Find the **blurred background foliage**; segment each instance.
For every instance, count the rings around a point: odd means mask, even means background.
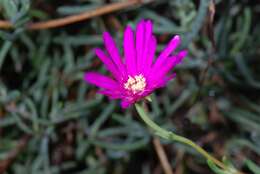
[[[94,10],[119,1],[113,0],[65,0],[61,1],[41,0],[0,0],[0,19],[11,22],[13,29],[0,29],[0,173],[9,174],[77,174],[128,173],[157,174],[163,172],[152,142],[153,136],[140,121],[134,108],[122,110],[117,102],[111,101],[96,93],[96,88],[85,83],[82,79],[84,71],[96,69],[103,73],[107,72],[92,51],[93,47],[102,47],[102,32],[109,31],[121,46],[123,29],[127,25],[135,26],[142,17],[152,19],[154,23],[154,31],[160,43],[157,51],[161,50],[173,35],[179,34],[183,37],[182,48],[188,48],[189,55],[184,62],[175,69],[177,76],[167,87],[156,91],[152,97],[153,101],[148,107],[154,120],[161,125],[193,140],[220,159],[223,156],[232,161],[233,165],[247,173],[259,174],[260,154],[260,42],[260,4],[252,0],[215,0],[215,18],[211,21],[210,8],[214,6],[209,0],[160,0],[148,1],[107,14],[69,25],[55,28],[31,31],[26,27],[33,21],[43,21]],[[187,173],[207,174],[211,173],[205,160],[193,150],[182,145],[162,141],[173,170],[176,174]]]

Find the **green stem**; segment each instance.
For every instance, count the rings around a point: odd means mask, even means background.
[[[221,168],[226,171],[229,171],[229,167],[228,167],[220,161],[214,157],[212,156],[202,148],[192,141],[186,138],[176,134],[170,131],[168,131],[162,128],[153,121],[150,118],[144,110],[140,105],[136,103],[135,106],[137,110],[137,111],[144,122],[159,136],[168,140],[176,141],[187,145],[192,147],[193,148],[207,159],[211,161]],[[237,174],[242,174],[241,172],[237,172]]]

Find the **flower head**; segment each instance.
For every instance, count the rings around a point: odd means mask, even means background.
[[[101,88],[100,93],[105,95],[112,99],[121,99],[121,106],[125,108],[152,93],[156,89],[165,86],[168,81],[174,78],[175,74],[170,72],[170,70],[180,63],[187,53],[188,52],[184,50],[172,55],[172,53],[180,43],[180,38],[178,35],[174,36],[164,50],[159,54],[158,58],[154,60],[157,44],[156,39],[152,32],[152,22],[149,20],[142,20],[138,23],[135,34],[129,25],[124,31],[123,46],[124,55],[123,59],[114,41],[108,32],[104,32],[103,38],[107,53],[98,48],[95,49],[95,53],[111,73],[112,77],[105,76],[94,72],[86,72],[84,76],[84,80]]]

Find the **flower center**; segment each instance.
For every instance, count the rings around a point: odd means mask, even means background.
[[[126,83],[124,83],[124,88],[131,91],[135,94],[139,92],[141,92],[145,89],[146,85],[146,80],[142,74],[138,75],[136,75],[132,77],[133,76],[128,76],[128,79]]]

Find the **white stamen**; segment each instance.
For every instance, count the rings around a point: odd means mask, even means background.
[[[146,85],[146,80],[142,74],[138,75],[133,76],[135,77],[129,76],[128,75],[128,79],[126,83],[124,83],[124,88],[131,91],[135,94],[139,92],[141,92],[145,89]]]

